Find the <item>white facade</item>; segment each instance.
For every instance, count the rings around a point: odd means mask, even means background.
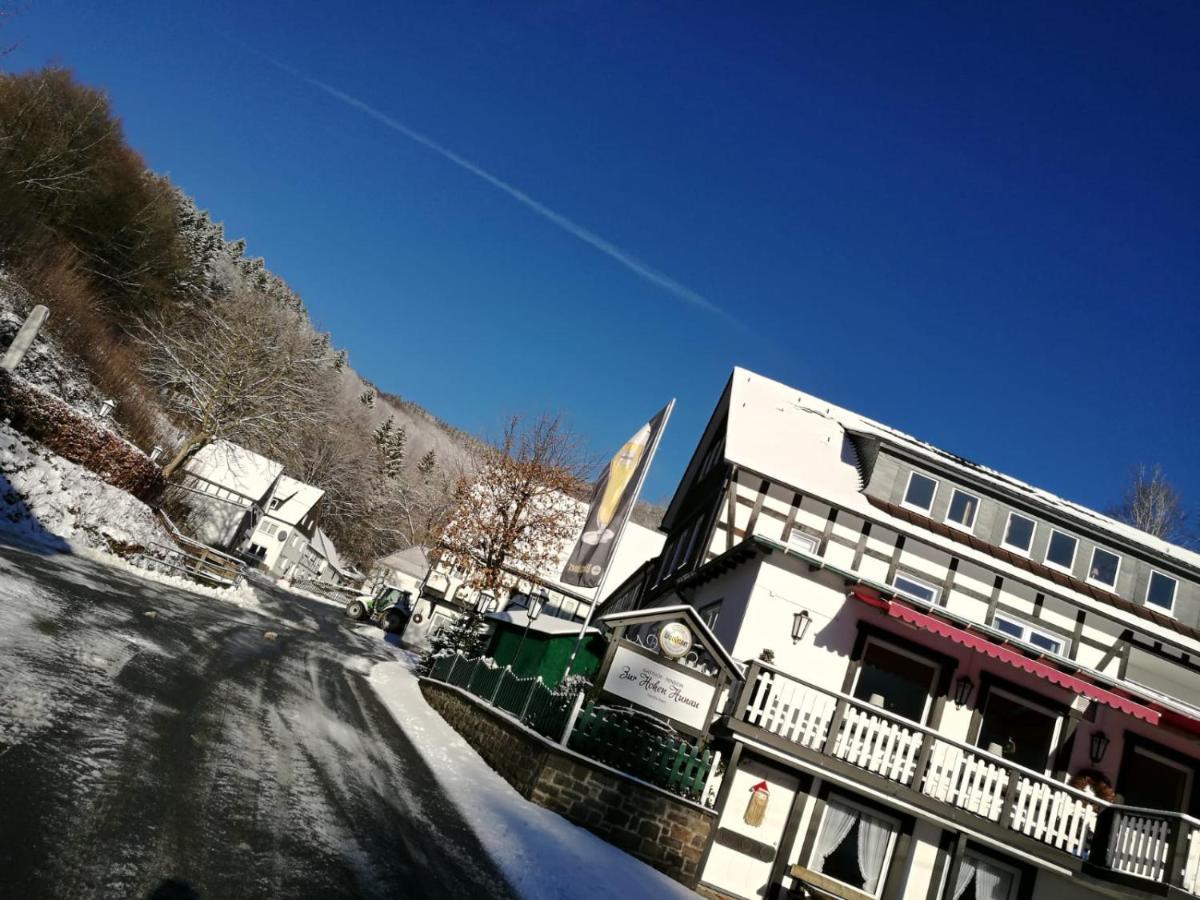
[[[282,474],[282,465],[228,441],[216,440],[201,448],[184,465],[179,485],[186,491],[186,501],[191,510],[182,524],[197,540],[222,549],[235,549],[246,535],[256,527],[266,505]]]
[[[263,517],[245,542],[249,554],[259,559],[261,568],[275,577],[288,577],[303,571],[302,561],[316,530],[318,517],[317,507],[324,494],[322,490],[282,474],[266,504]]]
[[[710,890],[748,899],[810,889],[820,896],[899,898],[1018,898],[1161,895],[1165,888],[1200,897],[1200,824],[1196,775],[1200,764],[1200,640],[1200,557],[795,390],[739,368],[715,412],[663,522],[668,540],[648,579],[618,602],[648,605],[692,604],[735,658],[750,664],[745,687],[731,698],[715,731],[732,759],[721,788],[721,820],[701,878]],[[765,781],[771,799],[762,824],[746,824],[750,788]],[[1027,534],[1012,528],[1013,515],[1028,522]],[[1118,795],[1106,802],[1104,782]]]

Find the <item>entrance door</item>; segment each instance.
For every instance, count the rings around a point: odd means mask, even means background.
[[[892,714],[904,717],[918,723],[925,723],[930,710],[939,669],[938,665],[892,645],[869,638],[856,676],[852,694],[855,698],[879,706]]]
[[[1118,786],[1124,803],[1131,806],[1155,809],[1187,812],[1191,790],[1193,773],[1190,769],[1143,748],[1134,747],[1122,769]]]
[[[1017,697],[1005,691],[993,688],[988,693],[983,712],[981,727],[976,744],[983,749],[998,753],[1008,760],[1038,772],[1048,772],[1051,767],[1051,754],[1056,749],[1062,716],[1046,708]]]

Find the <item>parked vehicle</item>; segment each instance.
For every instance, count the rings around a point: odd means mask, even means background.
[[[373,595],[363,595],[351,600],[347,605],[344,615],[356,621],[370,621],[381,626],[388,633],[401,633],[411,616],[412,602],[411,591],[384,585]]]

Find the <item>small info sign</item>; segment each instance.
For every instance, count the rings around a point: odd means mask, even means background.
[[[668,666],[624,646],[618,646],[603,686],[604,691],[699,731],[707,730],[707,719],[716,688],[713,684]]]

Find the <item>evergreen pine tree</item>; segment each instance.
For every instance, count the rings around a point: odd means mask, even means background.
[[[360,395],[359,400],[361,404],[369,409],[374,409],[376,397],[374,391],[367,389]]]
[[[383,474],[388,478],[393,479],[398,477],[402,470],[406,451],[407,435],[404,426],[396,427],[393,418],[389,417],[386,421],[377,428],[374,433],[374,440],[380,454]]]
[[[417,470],[423,480],[426,481],[431,477],[436,466],[436,457],[434,449],[430,449],[421,459],[418,464]]]
[[[473,609],[458,617],[453,623],[443,626],[430,640],[428,651],[422,660],[421,667],[424,675],[431,669],[435,658],[456,653],[460,653],[472,659],[483,655],[487,644],[487,629],[482,615],[477,610]]]

